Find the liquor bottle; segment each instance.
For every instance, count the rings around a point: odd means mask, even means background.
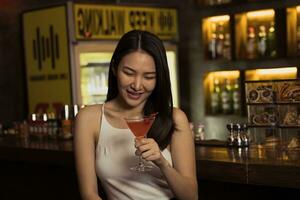
[[[225,36],[223,50],[223,57],[228,60],[231,60],[231,43],[230,34],[228,33],[226,33]]]
[[[46,139],[48,135],[48,117],[46,113],[43,113],[42,118],[41,124],[42,128],[41,138],[44,139]]]
[[[38,113],[36,115],[36,120],[34,124],[35,124],[35,132],[34,136],[37,138],[41,139],[43,135],[43,124],[44,126],[42,114]]]
[[[266,27],[264,25],[260,25],[259,28],[258,39],[258,43],[257,48],[258,46],[258,52],[259,56],[263,57],[266,56],[267,48],[267,40]]]
[[[214,84],[213,91],[211,93],[211,113],[213,114],[217,114],[221,112],[221,91],[220,86],[219,79],[214,79]]]
[[[246,48],[247,52],[247,58],[252,59],[256,57],[257,55],[257,50],[256,39],[255,28],[252,26],[250,26],[248,27],[247,44]]]
[[[216,59],[217,57],[217,52],[216,48],[217,38],[216,29],[216,25],[217,24],[213,23],[211,25],[211,37],[208,44],[209,58],[212,59]]]
[[[68,105],[65,105],[63,111],[63,115],[61,121],[62,131],[61,129],[60,138],[63,139],[70,139],[72,136],[72,122],[70,116],[70,109]]]
[[[54,112],[52,112],[48,114],[48,138],[53,139],[57,139],[57,138],[59,127],[58,119],[56,117]]]
[[[240,114],[241,109],[240,94],[239,79],[235,79],[233,86],[232,94],[233,98],[233,110],[234,114]]]
[[[29,122],[29,136],[33,136],[32,137],[36,136],[37,130],[37,122],[36,124],[37,120],[37,115],[38,114],[34,113],[32,114],[31,114],[30,118],[28,124]]]
[[[233,109],[232,108],[232,90],[229,79],[225,78],[221,92],[222,109],[222,113],[225,114],[231,114]]]
[[[271,57],[276,57],[277,52],[276,50],[276,46],[275,29],[274,22],[272,21],[268,30],[267,38],[267,42],[268,46],[267,47],[268,51],[268,55]]]
[[[220,22],[219,24],[218,22],[217,29],[217,37],[216,46],[217,58],[223,58],[224,41],[225,38],[224,33],[224,24]]]

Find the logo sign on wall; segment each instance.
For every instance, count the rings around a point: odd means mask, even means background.
[[[29,111],[31,113],[38,113],[56,111],[64,104],[71,104],[71,90],[70,75],[68,51],[67,25],[66,6],[60,6],[27,12],[23,14],[23,28],[25,53],[28,91]]]
[[[161,39],[168,40],[178,40],[177,19],[177,14],[176,9],[160,8],[134,7],[120,6],[98,5],[75,4],[74,7],[75,28],[76,38],[85,40],[90,39],[118,39],[125,33],[133,29],[146,30],[157,34]]]

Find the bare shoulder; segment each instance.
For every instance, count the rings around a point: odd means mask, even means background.
[[[87,118],[94,117],[96,115],[98,115],[102,113],[101,107],[102,109],[102,104],[97,104],[95,105],[90,105],[83,107],[85,108],[80,109],[80,110],[77,115],[77,117],[83,118]]]
[[[177,108],[173,108],[173,119],[175,127],[175,132],[180,132],[189,128],[189,123],[188,119],[186,115],[181,109]]]
[[[98,128],[100,119],[102,112],[102,104],[99,104],[95,105],[90,105],[83,108],[79,111],[76,117],[76,125],[79,125],[89,129],[92,129],[96,131]]]
[[[173,118],[174,122],[180,122],[182,120],[188,121],[186,114],[180,109],[178,108],[173,108]]]

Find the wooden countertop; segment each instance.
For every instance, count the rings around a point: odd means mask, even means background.
[[[25,139],[21,139],[13,137],[0,137],[0,161],[17,162],[24,162],[40,164],[48,164],[61,165],[74,166],[73,151],[73,142],[70,140],[66,141],[52,140],[41,140],[37,139],[33,140]]]
[[[247,184],[296,188],[300,189],[300,150],[269,149],[263,148],[230,148],[219,146],[217,147],[196,145],[196,155],[197,173],[198,179],[229,182]],[[27,162],[39,164],[45,164],[62,165],[74,168],[73,147],[72,140],[65,141],[53,140],[28,140],[9,137],[0,137],[0,162]]]
[[[199,179],[203,179],[221,181],[225,181],[238,183],[259,185],[274,186],[296,188],[300,188],[300,150],[283,149],[261,148],[238,148],[216,147],[211,147],[196,145],[197,175]]]

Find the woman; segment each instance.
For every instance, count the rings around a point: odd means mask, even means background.
[[[81,110],[77,115],[74,141],[76,165],[81,195],[84,200],[99,200],[97,178],[99,178],[109,200],[144,199],[157,199],[161,200],[174,198],[186,200],[197,199],[197,182],[196,178],[194,144],[186,115],[179,109],[173,108],[169,74],[166,53],[162,42],[157,36],[145,31],[134,30],[125,34],[120,40],[112,57],[109,72],[109,88],[105,104],[88,106]],[[154,113],[158,113],[152,127],[146,137],[138,141],[127,127],[124,119],[139,115],[139,116],[150,115]],[[136,154],[142,156],[143,160],[153,165],[152,170],[142,173],[135,172],[129,169],[138,162]]]

